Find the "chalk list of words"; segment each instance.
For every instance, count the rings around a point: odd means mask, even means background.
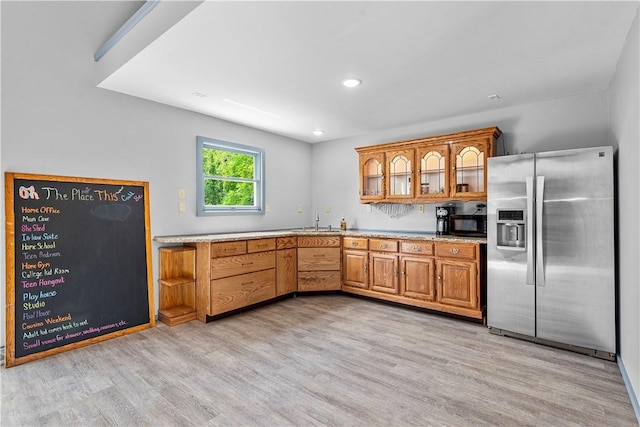
[[[126,290],[127,277],[109,276],[109,271],[116,271],[121,267],[137,270],[126,265],[104,266],[105,254],[114,253],[110,259],[118,260],[118,252],[127,252],[128,248],[126,237],[134,229],[126,223],[141,216],[131,215],[135,211],[143,212],[144,188],[95,184],[60,182],[16,181],[15,230],[16,279],[15,284],[15,335],[17,356],[28,355],[130,327],[131,323],[142,323],[146,320],[137,313],[132,321],[127,315],[127,311],[144,311],[145,307],[137,307],[138,302],[147,298],[146,284],[142,283],[141,295],[136,297],[135,290]],[[131,300],[135,301],[130,309],[122,309]],[[123,281],[126,288],[118,288],[118,283]],[[91,248],[98,248],[94,254]],[[141,261],[144,269],[144,255]]]

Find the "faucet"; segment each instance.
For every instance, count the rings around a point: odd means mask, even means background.
[[[315,222],[316,222],[315,226],[315,230],[318,231],[319,225],[319,211],[320,210],[316,209],[315,216]]]

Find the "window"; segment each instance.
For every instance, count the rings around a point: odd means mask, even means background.
[[[197,135],[197,190],[198,196],[197,212],[198,216],[221,214],[264,214],[264,151],[259,148],[203,137]]]

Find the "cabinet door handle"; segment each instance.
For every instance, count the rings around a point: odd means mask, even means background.
[[[454,248],[450,249],[450,252],[453,254],[457,254],[459,253],[459,249],[457,248]]]
[[[418,252],[419,252],[421,251],[421,247],[417,245],[413,246],[413,251]]]
[[[381,249],[383,249],[387,248],[387,244],[383,244],[385,243],[379,245],[380,250]]]
[[[322,254],[315,254],[312,256],[317,257],[323,257],[326,255]]]
[[[360,244],[356,241],[353,241],[352,244],[352,246],[357,246]]]
[[[240,284],[243,286],[249,285],[253,284],[253,281],[248,281],[250,282],[244,282]]]
[[[245,262],[247,263],[242,263],[243,266],[251,265],[254,263],[252,262]]]
[[[441,282],[442,282],[442,276],[440,273],[438,276],[438,281]]]

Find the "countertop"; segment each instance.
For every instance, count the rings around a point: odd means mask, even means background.
[[[365,237],[378,238],[392,238],[408,240],[429,240],[433,241],[482,244],[486,244],[486,238],[474,237],[442,236],[427,232],[397,231],[371,230],[364,230],[356,229],[343,231],[339,229],[335,230],[321,229],[318,231],[311,227],[304,229],[298,228],[294,229],[263,231],[253,231],[230,233],[198,234],[188,235],[155,236],[154,241],[161,243],[169,243],[173,244],[182,243],[211,242],[229,241],[250,239],[269,238],[292,236],[310,236],[308,235],[329,236]]]

